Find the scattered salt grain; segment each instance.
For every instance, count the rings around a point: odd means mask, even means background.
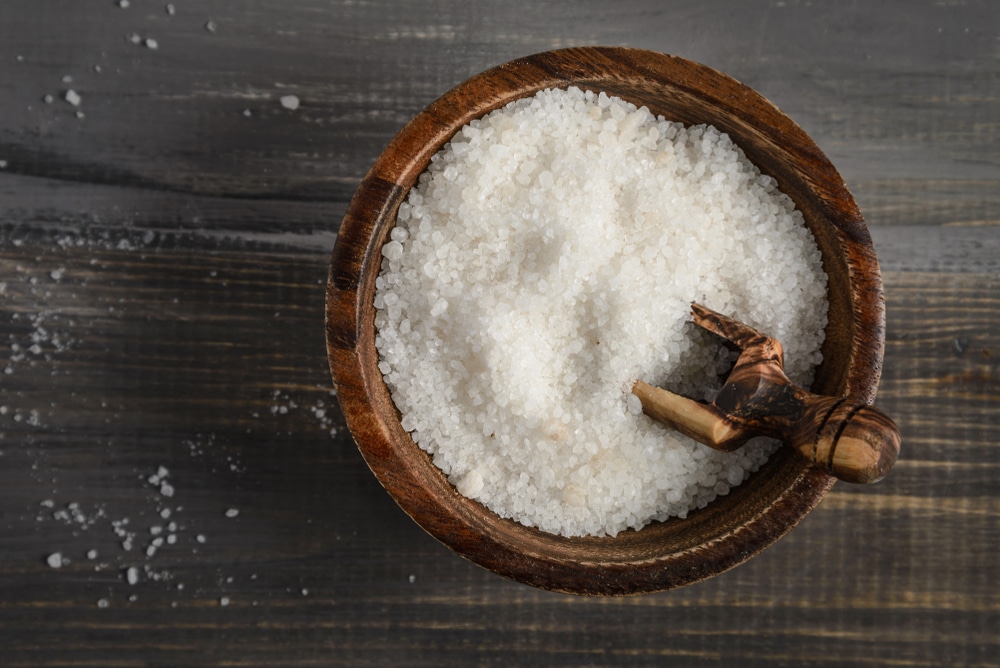
[[[51,104],[54,100],[54,97],[50,94],[46,94],[43,98],[43,102],[47,104]]]
[[[135,567],[130,567],[126,569],[125,576],[126,580],[129,585],[134,585],[138,583],[139,579],[139,570]]]
[[[47,564],[50,568],[57,569],[62,567],[65,563],[62,555],[60,552],[56,552],[49,555],[46,560]]]
[[[92,549],[88,551],[86,556],[90,560],[95,560],[98,556],[98,552],[96,549]]]
[[[458,489],[504,517],[562,535],[611,535],[703,507],[764,463],[777,444],[758,440],[733,453],[713,451],[643,416],[629,389],[638,378],[696,399],[713,399],[729,361],[718,341],[690,324],[690,303],[697,300],[782,340],[787,372],[796,383],[809,385],[826,326],[826,279],[815,242],[791,200],[752,164],[727,135],[710,126],[683,126],[606,95],[572,88],[518,100],[465,127],[437,154],[399,209],[396,227],[385,245],[375,298],[379,364],[405,428]]]
[[[171,3],[167,3],[165,6],[165,10],[167,14],[172,16],[176,14],[176,10],[175,6]]]
[[[108,608],[110,604],[109,600],[105,598],[102,598],[97,601],[97,607],[103,609],[104,609]]]
[[[238,517],[240,511],[235,508],[230,508],[225,511],[225,516],[228,518],[234,518]]]
[[[225,596],[224,596],[219,599],[219,605],[224,607],[229,605],[230,603],[230,598]]]
[[[209,32],[214,34],[217,30],[217,24],[214,20],[210,20],[205,23],[205,29]]]
[[[130,0],[118,0],[118,5],[119,7],[124,9],[129,7],[130,5]]]
[[[294,95],[287,95],[280,98],[280,102],[283,107],[290,110],[295,110],[300,106],[300,101],[298,97]]]
[[[74,106],[79,106],[82,100],[81,96],[76,92],[72,89],[68,89],[64,94],[65,101]]]
[[[154,50],[158,49],[158,43],[156,39],[152,38],[145,38],[144,43],[145,47],[149,49]]]

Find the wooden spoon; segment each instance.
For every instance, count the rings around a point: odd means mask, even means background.
[[[755,435],[776,438],[791,446],[830,474],[846,482],[871,483],[881,480],[891,469],[898,455],[901,439],[898,428],[886,414],[870,405],[841,398],[816,395],[793,384],[783,372],[783,350],[780,343],[750,327],[698,304],[691,304],[694,323],[734,343],[742,352],[722,389],[713,403],[702,403],[637,380],[632,389],[647,415],[712,448],[726,451],[735,450]]]

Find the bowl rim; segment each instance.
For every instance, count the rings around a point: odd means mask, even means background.
[[[844,260],[848,279],[851,340],[836,389],[855,400],[872,402],[878,385],[884,345],[884,305],[881,278],[871,239],[856,203],[832,164],[801,128],[761,95],[727,75],[690,60],[646,50],[617,47],[579,47],[532,54],[489,69],[456,86],[425,108],[394,137],[363,179],[346,212],[332,253],[326,298],[326,338],[331,373],[344,418],[368,467],[403,510],[431,535],[468,560],[513,580],[550,590],[589,595],[627,595],[672,589],[717,575],[753,557],[786,534],[816,506],[835,482],[833,478],[781,448],[751,480],[769,495],[765,507],[746,509],[717,501],[681,520],[667,520],[675,546],[659,552],[638,538],[648,527],[611,537],[564,538],[500,518],[476,502],[461,496],[399,425],[399,418],[377,366],[372,301],[382,246],[395,219],[396,210],[431,159],[459,128],[512,100],[548,88],[596,84],[616,95],[615,89],[630,85],[668,87],[671,95],[689,98],[739,120],[739,132],[766,137],[809,167],[807,183],[815,213],[833,224],[832,242]],[[721,512],[735,513],[724,530],[706,542],[699,539],[699,529],[718,519]],[[775,474],[774,482],[760,477]]]

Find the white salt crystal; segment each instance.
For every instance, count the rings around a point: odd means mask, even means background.
[[[399,242],[394,240],[387,243],[383,246],[382,252],[382,256],[390,260],[397,260],[403,255],[403,245]]]
[[[287,95],[280,98],[280,102],[283,107],[290,110],[295,110],[300,106],[300,101],[298,97],[294,95]]]
[[[474,498],[482,491],[484,484],[482,475],[477,469],[473,469],[456,483],[456,487],[461,494],[470,498]]]
[[[62,567],[64,563],[63,555],[59,552],[56,552],[49,555],[46,560],[48,566],[54,569],[57,569]]]
[[[86,556],[90,560],[95,560],[98,556],[98,552],[96,549],[92,549],[88,551]]]
[[[158,43],[156,39],[150,38],[146,38],[144,41],[144,45],[149,49],[154,50],[158,49]]]
[[[97,607],[103,609],[108,608],[110,604],[109,600],[105,598],[102,598],[97,601]]]
[[[135,567],[129,567],[126,571],[126,580],[129,585],[135,585],[139,580],[139,570]]]
[[[229,605],[230,603],[230,598],[225,596],[224,596],[219,599],[219,605],[224,607]]]
[[[72,89],[68,89],[64,94],[65,101],[74,106],[77,106],[81,103],[82,99],[80,95]]]
[[[230,508],[225,511],[225,516],[228,518],[233,518],[238,517],[240,511],[235,508]]]

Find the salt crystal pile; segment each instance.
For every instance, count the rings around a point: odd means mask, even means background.
[[[383,249],[375,299],[379,365],[406,429],[462,494],[477,500],[501,516],[563,536],[609,535],[698,509],[740,483],[772,453],[775,443],[758,440],[731,454],[711,450],[643,416],[629,390],[637,378],[696,399],[712,399],[732,357],[717,341],[688,321],[693,300],[777,337],[784,345],[786,373],[806,387],[819,361],[827,314],[826,281],[816,243],[790,199],[752,165],[728,136],[709,126],[685,127],[607,95],[573,89],[545,91],[510,104],[463,128],[433,160],[398,211],[397,223]]]

